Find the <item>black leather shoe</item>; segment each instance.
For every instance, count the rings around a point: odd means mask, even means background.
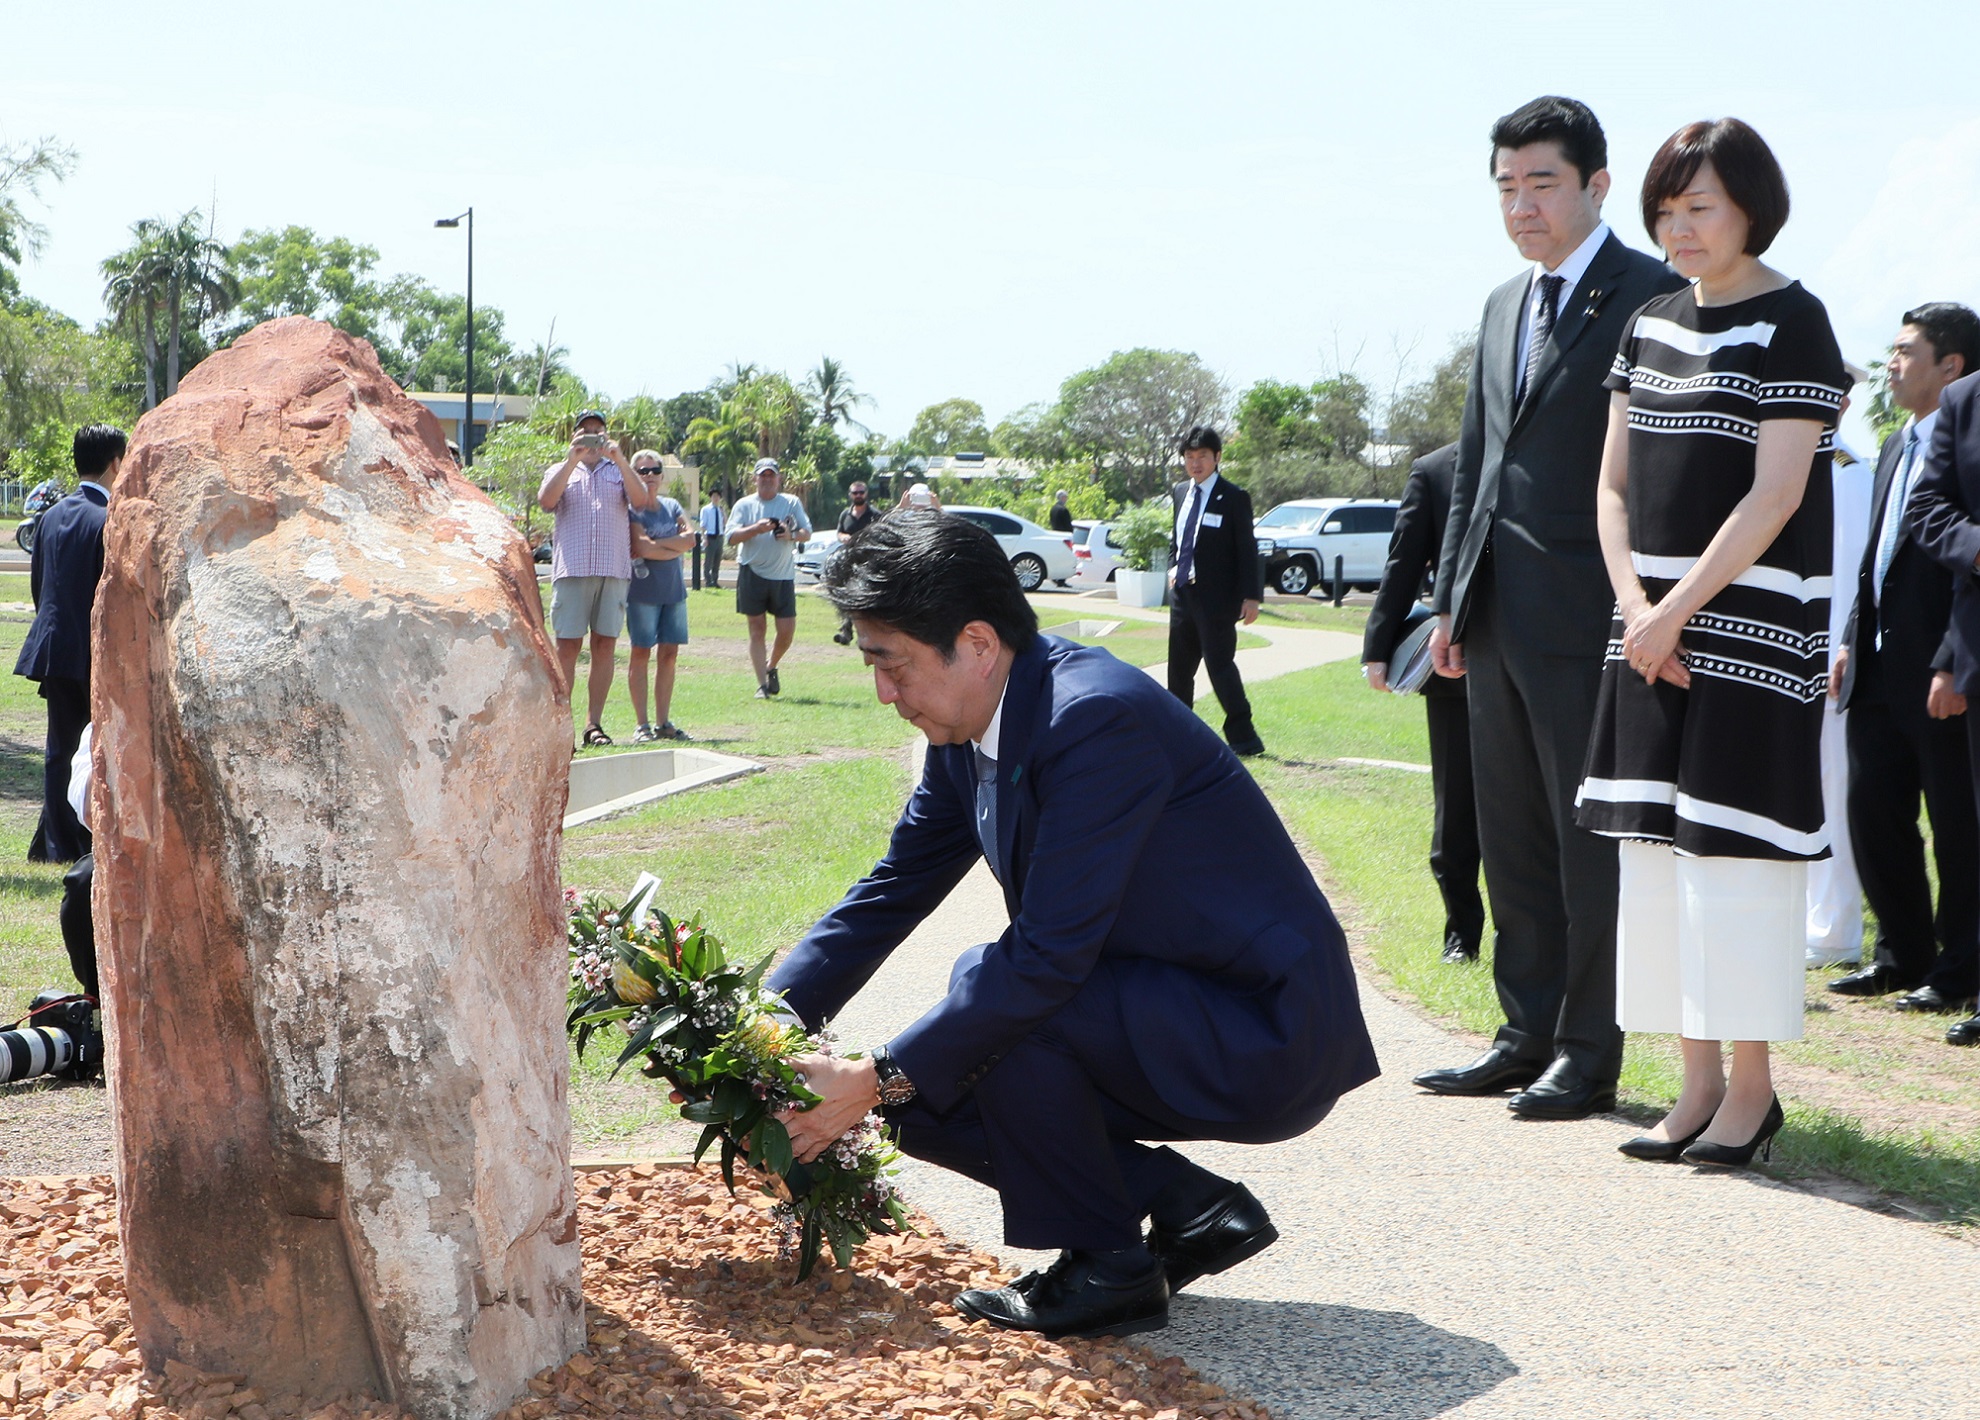
[[[1443,963],[1452,965],[1474,963],[1478,960],[1478,949],[1475,945],[1469,946],[1457,941],[1450,941],[1444,948],[1441,958]]]
[[[1537,1063],[1517,1059],[1495,1047],[1469,1065],[1429,1071],[1414,1078],[1413,1083],[1422,1089],[1443,1095],[1487,1095],[1525,1087],[1539,1079],[1544,1067]]]
[[[1882,964],[1874,964],[1861,970],[1841,976],[1827,983],[1827,991],[1853,997],[1874,997],[1901,991],[1909,991],[1918,984],[1915,979],[1901,977],[1893,968]]]
[[[1972,1018],[1955,1024],[1949,1028],[1945,1038],[1948,1044],[1959,1046],[1973,1046],[1980,1045],[1980,1013]]]
[[[1659,1140],[1647,1135],[1635,1136],[1617,1147],[1627,1157],[1640,1160],[1669,1162],[1677,1160],[1689,1146],[1698,1141],[1710,1124],[1709,1120],[1689,1135],[1673,1140]]]
[[[1167,1326],[1169,1290],[1164,1267],[1158,1258],[1144,1275],[1122,1281],[1097,1276],[1090,1256],[1068,1251],[1044,1271],[1030,1273],[1008,1286],[996,1290],[970,1289],[959,1295],[954,1305],[962,1315],[1004,1329],[1037,1332],[1049,1338],[1123,1336],[1160,1329]]]
[[[1508,1108],[1520,1117],[1547,1120],[1572,1120],[1614,1109],[1616,1098],[1614,1084],[1588,1080],[1572,1060],[1564,1056],[1555,1060],[1535,1083],[1508,1101]]]
[[[1779,1098],[1775,1096],[1756,1134],[1743,1145],[1729,1145],[1700,1140],[1685,1151],[1681,1157],[1684,1162],[1699,1165],[1735,1168],[1749,1167],[1756,1152],[1764,1159],[1771,1159],[1771,1141],[1784,1125],[1784,1113]]]
[[[1174,1229],[1152,1224],[1147,1245],[1163,1263],[1171,1296],[1202,1276],[1220,1273],[1252,1258],[1276,1241],[1280,1234],[1257,1198],[1242,1183],[1232,1183],[1198,1216]]]
[[[1255,757],[1265,754],[1265,746],[1260,738],[1254,736],[1249,738],[1230,742],[1234,753],[1240,757]]]
[[[1955,1014],[1973,1010],[1976,1003],[1972,997],[1958,999],[1948,998],[1932,985],[1925,985],[1901,995],[1892,1003],[1897,1010],[1904,1011],[1943,1014]]]

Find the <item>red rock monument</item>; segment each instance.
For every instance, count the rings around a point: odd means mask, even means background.
[[[95,633],[95,908],[104,957],[123,1242],[134,1331],[146,1362],[242,1373],[271,1398],[367,1394],[395,1400],[426,1420],[479,1420],[508,1404],[537,1370],[560,1363],[584,1341],[561,1020],[565,967],[558,859],[571,726],[527,548],[489,499],[458,476],[434,418],[385,378],[368,343],[301,317],[268,323],[195,368],[176,396],[142,419],[111,502]]]

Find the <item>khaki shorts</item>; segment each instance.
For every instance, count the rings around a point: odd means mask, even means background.
[[[582,640],[587,633],[615,639],[622,634],[629,579],[595,576],[555,578],[549,618],[553,636],[560,640]]]

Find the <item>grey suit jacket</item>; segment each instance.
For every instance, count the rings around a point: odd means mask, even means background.
[[[1603,385],[1631,316],[1651,299],[1686,284],[1663,263],[1627,247],[1612,232],[1573,291],[1563,291],[1556,324],[1525,400],[1515,409],[1519,335],[1530,282],[1530,269],[1494,291],[1486,303],[1461,426],[1458,459],[1436,589],[1436,610],[1453,614],[1453,641],[1463,641],[1477,570],[1489,546],[1501,619],[1526,646],[1540,654],[1601,657],[1607,641],[1614,601],[1597,539],[1595,504],[1610,399]]]

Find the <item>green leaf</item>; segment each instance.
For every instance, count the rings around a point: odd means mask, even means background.
[[[698,1165],[709,1147],[724,1134],[720,1124],[710,1124],[703,1131],[693,1153],[693,1161]]]
[[[680,1111],[681,1117],[688,1122],[702,1124],[718,1129],[723,1128],[728,1122],[729,1117],[726,1111],[722,1110],[711,1100],[693,1100],[683,1105]]]
[[[858,1239],[854,1234],[854,1230],[841,1219],[831,1218],[826,1225],[836,1263],[843,1268],[851,1266]]]
[[[821,1247],[820,1220],[817,1210],[806,1210],[799,1251],[799,1267],[795,1281],[801,1283],[809,1277],[819,1258]]]
[[[736,1142],[725,1133],[722,1138],[722,1148],[720,1160],[722,1175],[732,1196],[736,1190],[734,1174],[734,1165],[738,1150]]]
[[[781,1176],[787,1173],[796,1161],[788,1130],[782,1121],[767,1115],[762,1121],[753,1127],[752,1134],[762,1166]]]

